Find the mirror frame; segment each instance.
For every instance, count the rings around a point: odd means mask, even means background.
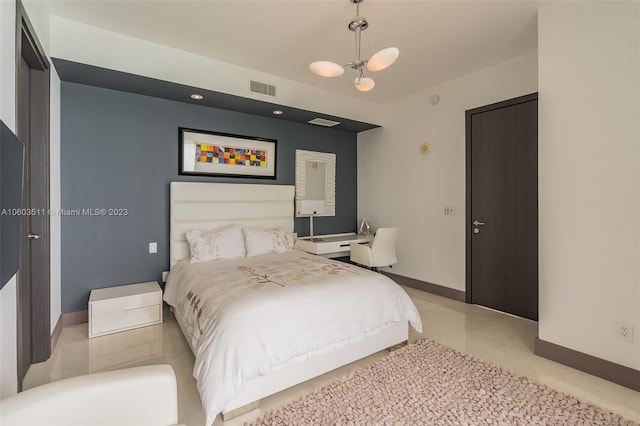
[[[296,150],[296,203],[300,200],[305,200],[306,190],[306,164],[308,161],[325,163],[325,213],[316,216],[335,216],[335,188],[336,166],[336,154],[302,150]],[[305,217],[308,215],[299,215],[296,208],[296,217]]]

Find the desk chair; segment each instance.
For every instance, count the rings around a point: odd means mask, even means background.
[[[373,270],[377,271],[379,267],[390,266],[397,263],[396,250],[396,242],[399,228],[395,227],[393,228],[379,228],[376,233],[370,245],[353,243],[350,244],[350,260],[355,263],[365,266]]]

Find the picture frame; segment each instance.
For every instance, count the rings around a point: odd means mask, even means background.
[[[276,148],[277,140],[272,139],[179,127],[179,175],[208,176],[215,176],[272,179],[276,179]]]

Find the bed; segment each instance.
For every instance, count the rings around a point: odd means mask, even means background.
[[[171,182],[170,241],[171,270],[165,288],[165,297],[195,356],[194,373],[202,400],[207,425],[211,424],[219,413],[228,416],[256,407],[260,399],[376,352],[408,340],[408,324],[421,331],[421,319],[412,301],[402,289],[385,276],[358,267],[302,252],[292,248],[295,187],[284,185],[263,185],[184,182]],[[214,248],[224,254],[236,239],[239,228],[246,244],[244,256],[228,255],[214,261],[190,263],[190,256],[200,254],[196,249],[191,254],[185,233],[222,228],[224,245]],[[274,249],[265,254],[258,242],[262,232],[274,233]]]

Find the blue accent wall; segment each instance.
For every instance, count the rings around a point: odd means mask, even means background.
[[[314,218],[314,234],[323,234],[355,231],[357,223],[357,196],[356,175],[357,133],[285,121],[280,118],[269,118],[66,82],[61,83],[61,203],[64,210],[103,209],[126,209],[128,215],[118,216],[63,215],[61,219],[62,229],[62,313],[86,310],[90,289],[154,280],[161,281],[161,272],[169,269],[169,183],[173,181],[192,181],[295,185],[295,149],[336,153],[336,216]],[[178,129],[183,127],[273,139],[277,140],[276,179],[178,176]],[[300,235],[308,235],[308,218],[295,219],[295,230]],[[158,242],[158,254],[148,254],[148,242]]]

